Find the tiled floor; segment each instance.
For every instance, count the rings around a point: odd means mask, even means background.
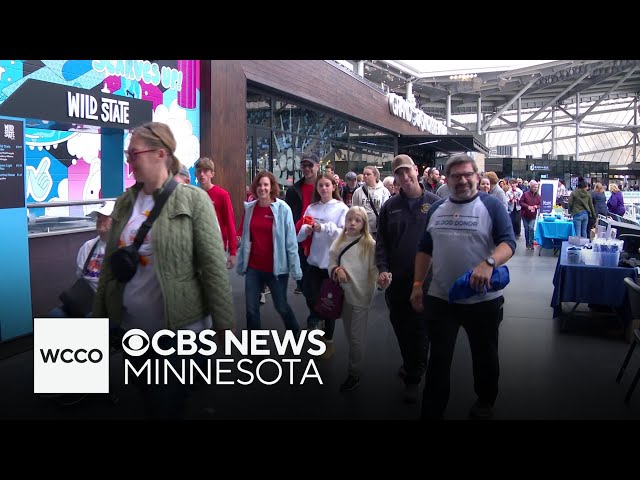
[[[607,337],[607,320],[586,318],[569,323],[569,332],[559,333],[549,305],[553,287],[552,278],[557,258],[545,251],[539,256],[525,250],[523,238],[518,241],[518,252],[510,261],[511,283],[505,291],[505,317],[500,329],[500,392],[495,407],[495,419],[640,419],[640,391],[636,393],[629,407],[623,404],[626,389],[640,363],[640,355],[635,355],[621,386],[615,383],[615,377],[628,347],[621,337]],[[338,393],[338,387],[346,375],[347,354],[344,333],[339,320],[336,330],[336,354],[329,360],[316,360],[324,385],[308,379],[304,386],[298,385],[302,372],[299,368],[294,371],[295,386],[282,381],[273,386],[251,385],[220,385],[202,388],[192,393],[189,417],[200,419],[416,419],[420,406],[403,404],[403,384],[395,374],[401,362],[396,340],[388,319],[388,312],[382,295],[378,293],[374,299],[369,318],[366,369],[360,388],[347,394]],[[142,418],[142,405],[136,391],[130,387],[118,386],[121,399],[119,405],[111,406],[104,397],[94,396],[73,407],[60,407],[33,394],[33,350],[0,361],[0,419],[87,418]],[[451,396],[446,415],[447,419],[464,419],[474,399],[470,354],[466,337],[462,329],[459,335],[451,373]],[[244,314],[243,279],[231,272],[239,328],[245,325]],[[273,306],[272,300],[267,295],[267,303],[262,308],[263,328],[283,330],[283,325]],[[305,323],[307,310],[302,295],[294,295],[291,281],[290,301],[301,325]],[[122,367],[120,354],[111,358],[112,377],[121,376]]]

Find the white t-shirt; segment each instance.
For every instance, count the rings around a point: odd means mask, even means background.
[[[106,244],[98,236],[84,243],[77,254],[77,266],[76,273],[78,278],[83,277],[90,285],[95,292],[97,291],[102,265],[104,258]],[[93,252],[90,260],[87,266],[87,270],[83,271],[86,260],[92,248],[97,242],[97,245]]]
[[[140,262],[134,276],[125,286],[123,297],[123,319],[121,327],[125,330],[139,328],[151,335],[160,330],[166,328],[164,313],[164,299],[159,281],[155,271],[152,238],[153,226],[146,235],[139,251]],[[120,247],[129,245],[133,243],[140,227],[150,214],[155,204],[153,196],[140,191],[136,199],[131,216],[121,234],[119,243]],[[203,319],[183,328],[198,332],[213,325],[209,316]]]

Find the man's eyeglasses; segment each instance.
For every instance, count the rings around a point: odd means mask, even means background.
[[[155,149],[150,149],[138,151],[132,150],[125,150],[124,152],[126,156],[128,161],[136,161],[137,158],[139,154],[151,152],[157,150],[157,148],[153,148]]]
[[[313,168],[314,164],[313,163],[303,162],[305,163],[301,163],[301,168]]]
[[[477,175],[476,172],[463,172],[465,173],[457,174],[451,174],[447,177],[454,180],[455,181],[459,181],[463,176],[466,180],[470,180],[474,178],[473,177]]]

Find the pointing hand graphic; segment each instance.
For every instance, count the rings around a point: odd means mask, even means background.
[[[50,163],[50,159],[46,156],[41,159],[37,169],[31,166],[26,166],[27,180],[27,197],[30,193],[35,201],[42,201],[46,199],[51,189],[53,183],[51,175],[49,171]]]

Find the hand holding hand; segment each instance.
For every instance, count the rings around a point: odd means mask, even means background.
[[[381,288],[386,288],[390,285],[392,278],[392,276],[390,272],[383,272],[381,273],[380,273],[378,278],[377,283],[380,287]]]

